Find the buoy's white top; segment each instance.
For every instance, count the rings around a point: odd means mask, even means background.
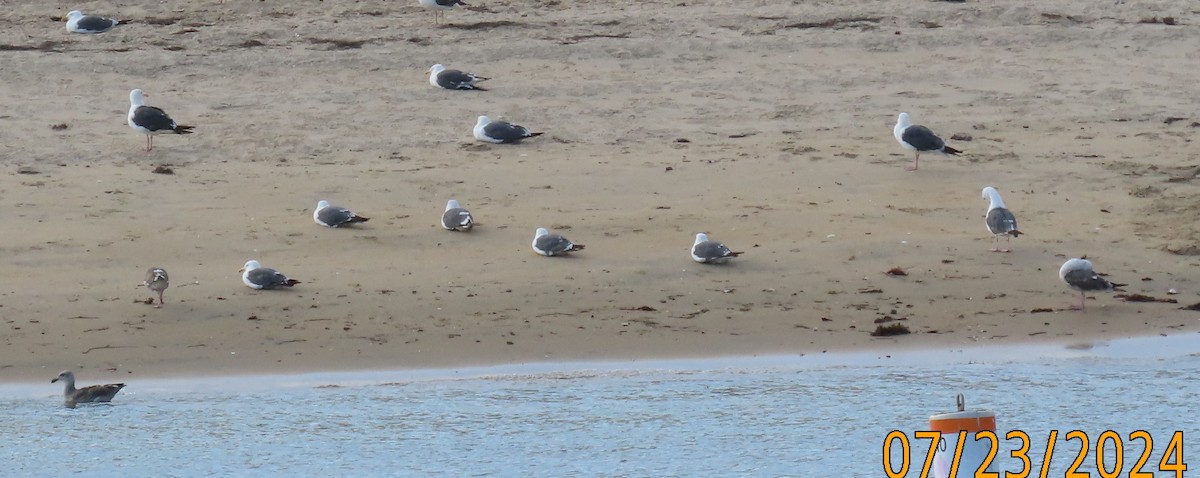
[[[93,15],[84,15],[80,10],[75,10],[67,13],[66,29],[71,32],[78,33],[101,33],[106,31],[119,24],[119,20],[105,18]]]
[[[995,431],[995,412],[988,410],[980,410],[976,411],[961,411],[934,415],[929,418],[930,424],[930,429],[942,433],[956,433],[960,431],[965,431],[969,433],[976,433],[984,430]]]
[[[452,199],[448,201],[441,219],[441,224],[444,229],[455,231],[469,231],[473,226],[473,219],[470,212],[460,206],[457,200]]]

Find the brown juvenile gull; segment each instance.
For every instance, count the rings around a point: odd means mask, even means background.
[[[429,82],[432,86],[452,90],[470,90],[487,91],[486,89],[477,85],[476,83],[488,80],[489,78],[458,70],[452,69],[447,69],[441,64],[435,64],[426,72],[430,74]]]
[[[1006,207],[999,193],[994,187],[989,186],[982,189],[982,197],[990,201],[985,220],[986,227],[993,236],[993,246],[991,252],[1010,252],[1010,248],[998,249],[998,240],[1000,236],[1006,236],[1006,243],[1011,242],[1011,238],[1024,234],[1017,229],[1017,225],[1015,217]]]
[[[335,206],[331,206],[329,202],[325,200],[319,200],[313,214],[313,218],[316,223],[325,227],[336,228],[346,225],[363,222],[367,222],[369,218],[361,216],[345,208]]]
[[[69,32],[90,34],[106,32],[120,23],[118,20],[106,18],[94,15],[86,15],[77,9],[67,14],[66,28]]]
[[[275,289],[281,287],[291,287],[301,282],[290,278],[273,269],[264,268],[255,260],[246,261],[244,267],[238,271],[243,273],[242,278],[244,284],[251,288],[259,290],[266,289]]]
[[[70,371],[62,371],[57,377],[51,380],[51,384],[62,380],[64,383],[64,403],[67,408],[75,408],[77,404],[84,403],[89,403],[110,402],[113,398],[121,389],[125,387],[124,383],[88,386],[80,389],[76,389],[75,384],[75,375]]]
[[[1112,283],[1094,272],[1092,263],[1084,256],[1080,258],[1072,258],[1065,262],[1060,269],[1060,278],[1073,289],[1079,291],[1081,299],[1078,310],[1085,310],[1086,292],[1106,292],[1119,291],[1120,287],[1126,286],[1127,284]]]
[[[697,233],[691,251],[691,256],[693,260],[700,263],[721,264],[727,262],[732,258],[739,256],[743,252],[733,252],[723,244],[719,242],[710,240],[705,233]]]
[[[146,278],[142,284],[146,286],[151,290],[158,293],[159,299],[159,304],[153,307],[160,308],[164,303],[163,298],[163,294],[169,285],[168,273],[163,268],[152,268],[147,271]]]
[[[504,121],[493,121],[487,116],[479,116],[476,124],[473,130],[474,137],[479,140],[492,143],[517,143],[524,139],[541,135],[545,133],[539,132],[531,132],[528,128]]]
[[[945,145],[943,140],[926,127],[919,125],[913,125],[907,113],[901,112],[893,131],[896,140],[905,148],[915,152],[914,164],[904,167],[909,171],[914,171],[918,169],[919,157],[922,152],[935,152],[950,155],[957,155],[963,152]]]
[[[550,234],[546,228],[538,228],[535,233],[535,237],[532,243],[533,250],[539,254],[545,256],[551,256],[564,255],[568,253],[583,250],[586,246],[579,244],[575,244],[563,236],[556,234]]]
[[[147,135],[147,145],[145,151],[150,151],[153,147],[153,135],[172,133],[177,134],[188,134],[192,133],[193,126],[183,125],[178,124],[160,108],[145,105],[145,93],[139,89],[135,89],[130,92],[130,107],[127,118],[128,125],[135,130]]]
[[[453,8],[458,5],[470,6],[461,0],[419,0],[419,4],[425,8],[434,9],[435,24],[440,23],[440,18],[444,16],[443,11]]]
[[[458,201],[452,199],[447,202],[446,207],[441,219],[441,225],[446,230],[467,232],[472,229],[474,225],[473,219],[469,211],[463,208],[459,205]]]

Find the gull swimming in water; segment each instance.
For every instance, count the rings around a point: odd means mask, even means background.
[[[60,381],[64,381],[64,405],[69,408],[75,408],[77,404],[84,403],[93,403],[110,402],[113,398],[121,389],[125,387],[124,383],[87,386],[76,390],[75,381],[75,377],[72,371],[62,371],[57,377],[51,380],[51,384]]]

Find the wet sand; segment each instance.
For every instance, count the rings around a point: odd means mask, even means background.
[[[46,378],[71,367],[88,383],[108,377],[173,376],[442,367],[558,361],[700,357],[1094,339],[1200,330],[1199,313],[1178,308],[1200,301],[1195,285],[1200,226],[1193,140],[1200,126],[1193,90],[1197,15],[1188,2],[994,4],[921,2],[776,5],[721,1],[664,4],[578,1],[492,2],[447,13],[444,27],[413,2],[167,2],[151,5],[95,4],[83,10],[135,21],[100,36],[70,35],[54,18],[77,6],[58,2],[17,5],[5,13],[0,52],[13,67],[0,70],[3,212],[0,300],[0,381]],[[1067,309],[1078,297],[1056,277],[1059,264],[1084,254],[1129,291],[1180,303],[1131,303],[1100,293],[1083,312]],[[968,154],[955,158],[926,155],[915,173],[902,169],[912,158],[890,135],[897,112],[906,111]],[[152,153],[123,121],[132,87],[197,133],[157,138]],[[1009,254],[991,253],[980,189],[997,187],[1025,232]],[[480,113],[511,120],[547,134],[517,146],[477,144],[470,131]],[[485,93],[433,89],[422,72],[435,62],[491,77]],[[687,255],[694,233],[700,230],[746,254],[727,266],[696,265]],[[252,291],[236,271],[251,258],[303,282],[291,291]],[[588,247],[573,258],[540,258],[529,247],[536,227],[548,227]],[[312,223],[312,207],[323,198],[373,219],[354,229],[326,229]],[[443,231],[437,220],[450,197],[472,210],[481,226],[467,234]],[[144,303],[153,293],[138,285],[149,267],[165,267],[173,279],[162,310]],[[886,320],[908,326],[910,335],[877,339],[868,334]]]

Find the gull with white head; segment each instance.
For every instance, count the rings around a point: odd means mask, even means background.
[[[331,206],[329,202],[325,200],[320,200],[317,205],[313,213],[314,222],[322,226],[333,228],[369,221],[368,217],[361,216],[345,208],[336,206]]]
[[[693,260],[699,263],[718,264],[722,264],[727,262],[731,259],[739,256],[743,252],[733,252],[722,243],[712,240],[704,233],[697,233],[691,251],[691,256]]]
[[[909,171],[914,171],[918,169],[921,152],[934,152],[949,155],[959,155],[962,151],[945,145],[944,141],[925,126],[912,124],[908,114],[903,112],[899,115],[893,131],[895,138],[904,148],[915,152],[914,164],[904,167]]]
[[[471,230],[474,226],[473,218],[470,212],[464,208],[462,208],[457,200],[450,199],[447,203],[443,214],[441,218],[441,224],[444,229],[452,231],[458,231],[465,232]]]
[[[556,234],[552,234],[545,228],[538,228],[535,233],[535,237],[532,243],[532,247],[535,252],[544,256],[558,256],[567,254],[573,252],[582,250],[586,247],[581,244],[575,244],[563,236]]]
[[[145,105],[145,93],[140,89],[133,89],[130,93],[130,106],[127,118],[128,125],[136,131],[143,133],[147,136],[147,145],[145,151],[150,151],[153,147],[153,136],[160,134],[188,134],[192,133],[193,126],[179,125],[165,112],[159,108]]]
[[[982,189],[982,197],[989,200],[989,206],[985,218],[985,224],[990,233],[993,234],[993,246],[991,252],[1010,252],[1010,248],[998,249],[998,239],[1002,236],[1006,236],[1006,243],[1011,242],[1011,238],[1024,234],[1017,229],[1017,225],[1015,217],[1006,207],[999,193],[994,187],[989,186]]]
[[[475,75],[475,74],[454,69],[447,69],[441,64],[435,64],[426,71],[430,74],[429,80],[430,84],[435,87],[452,90],[471,90],[486,91],[486,89],[476,84],[491,78]]]
[[[519,142],[524,139],[538,136],[544,134],[541,132],[531,132],[528,128],[504,121],[493,121],[487,116],[479,116],[476,124],[473,130],[474,137],[478,140],[486,142],[499,144],[504,143],[510,144]]]
[[[1059,271],[1060,279],[1073,289],[1080,292],[1080,302],[1078,310],[1085,310],[1086,292],[1107,292],[1118,291],[1127,284],[1112,283],[1094,271],[1092,263],[1085,256],[1070,259],[1063,264]]]
[[[108,31],[120,23],[120,20],[106,18],[94,15],[86,15],[77,9],[68,13],[66,17],[66,28],[69,32],[91,34],[102,33]]]
[[[283,274],[273,269],[263,267],[255,260],[251,260],[246,262],[243,268],[238,271],[242,273],[243,283],[250,288],[258,290],[269,289],[276,289],[282,287],[292,287],[301,282],[296,280],[288,278]]]

